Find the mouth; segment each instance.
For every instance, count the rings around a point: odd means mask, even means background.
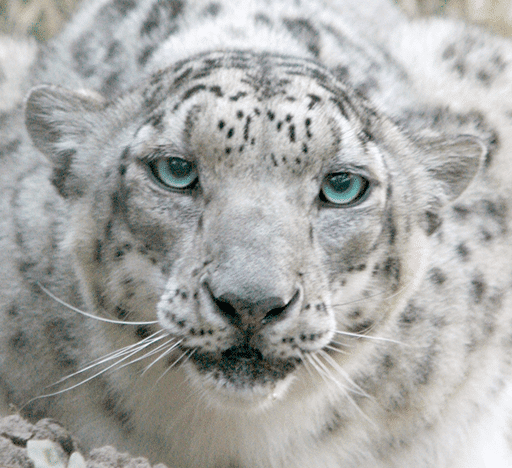
[[[266,357],[257,349],[248,345],[238,345],[230,348],[220,353],[201,353],[197,352],[192,355],[191,359],[199,373],[211,376],[222,386],[238,390],[245,390],[274,384],[282,380],[295,370],[302,360],[298,358],[281,359]]]

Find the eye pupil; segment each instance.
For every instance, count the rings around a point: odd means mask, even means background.
[[[169,171],[174,177],[179,178],[187,177],[190,173],[193,165],[189,162],[180,158],[170,158],[166,161],[168,161],[168,165]]]
[[[328,177],[326,179],[322,187],[321,195],[321,199],[326,202],[340,206],[346,205],[350,205],[361,199],[367,191],[369,184],[367,180],[359,175],[346,172],[342,172],[340,173],[332,174]]]
[[[336,191],[337,192],[343,192],[347,191],[350,187],[351,183],[351,177],[346,173],[342,173],[340,174],[334,175],[333,177],[329,179],[329,184],[331,185],[332,189]]]
[[[151,170],[153,174],[158,180],[160,182],[169,188],[180,190],[190,188],[194,185],[197,180],[197,172],[194,164],[182,158],[174,157],[168,158],[160,158],[150,164]]]

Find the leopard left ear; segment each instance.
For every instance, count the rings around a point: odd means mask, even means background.
[[[423,139],[415,144],[419,149],[419,157],[422,170],[420,177],[427,179],[422,183],[425,191],[427,209],[424,214],[425,216],[423,224],[428,235],[436,231],[441,222],[439,215],[441,208],[459,197],[471,183],[479,172],[488,150],[484,143],[477,137],[470,135],[465,135],[453,138]]]
[[[463,135],[452,139],[446,138],[441,139],[423,140],[419,144],[421,152],[425,157],[423,164],[428,176],[433,178],[438,190],[433,195],[440,198],[441,205],[453,201],[462,194],[476,176],[483,163],[487,150],[485,144],[477,137],[470,135]]]
[[[72,173],[78,149],[101,123],[100,112],[105,107],[106,103],[102,97],[93,91],[72,91],[56,86],[43,85],[33,89],[27,99],[25,111],[25,124],[29,134],[35,146],[46,156],[53,166],[53,175],[52,182],[61,196],[65,198],[76,196],[81,194],[79,175]]]
[[[26,101],[25,114],[25,124],[35,146],[51,160],[53,156],[67,146],[73,143],[80,143],[80,141],[87,132],[87,127],[92,125],[90,116],[105,107],[105,101],[97,92],[84,90],[72,91],[55,85],[43,85],[32,89]]]

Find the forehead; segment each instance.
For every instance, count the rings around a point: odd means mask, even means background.
[[[357,106],[357,99],[349,98],[347,90],[331,76],[328,71],[311,62],[288,58],[251,55],[244,60],[223,58],[225,63],[219,64],[211,56],[156,76],[151,84],[155,89],[150,114],[138,132],[139,145],[168,150],[196,160],[206,169],[232,167],[251,169],[251,173],[272,171],[299,174],[319,171],[326,165],[333,164],[343,154],[365,158],[364,146],[368,139],[359,115],[361,111]]]

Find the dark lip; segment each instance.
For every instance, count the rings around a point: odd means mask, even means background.
[[[281,359],[266,357],[257,349],[245,344],[232,347],[219,353],[201,352],[197,350],[192,354],[191,359],[200,373],[211,375],[225,386],[230,386],[240,390],[249,389],[254,387],[267,385],[280,381],[294,371],[301,361],[299,358],[293,358]]]

